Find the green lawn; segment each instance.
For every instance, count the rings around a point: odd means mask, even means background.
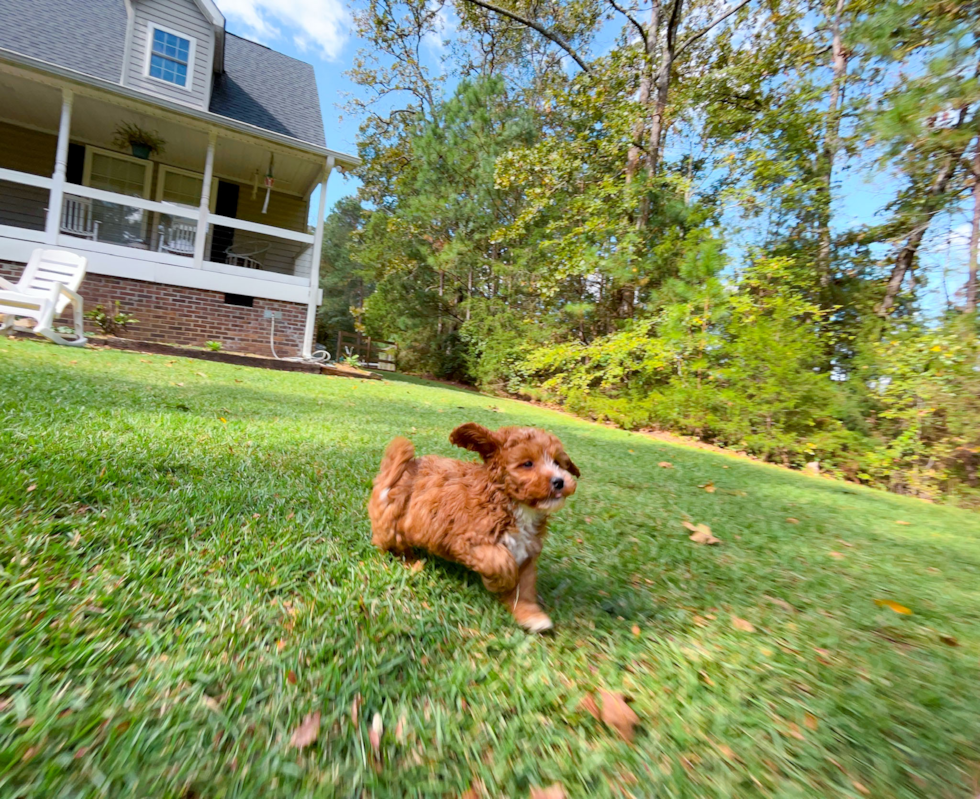
[[[701,797],[973,797],[980,772],[980,516],[648,439],[528,406],[413,380],[357,381],[108,351],[82,351],[2,338],[0,356],[0,796],[457,796],[474,784],[480,797],[527,797],[531,788],[561,781],[570,796]],[[395,435],[409,435],[419,451],[463,455],[446,441],[452,426],[471,420],[488,425],[544,425],[559,435],[582,472],[579,491],[555,520],[541,563],[539,591],[556,624],[555,634],[539,638],[519,631],[471,573],[429,558],[420,572],[371,549],[365,502],[383,446]],[[626,694],[641,722],[628,745],[579,706],[583,697],[602,688]],[[321,712],[319,739],[300,753],[289,745],[293,730],[313,711]],[[711,548],[690,542],[682,520],[708,524],[723,543]],[[369,737],[375,713],[384,724],[377,761]],[[889,599],[914,611],[905,616],[875,602]],[[733,616],[751,622],[752,632],[733,627]]]

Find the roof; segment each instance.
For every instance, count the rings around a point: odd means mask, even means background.
[[[0,49],[117,84],[121,78],[128,21],[125,0],[0,0]],[[223,71],[216,71],[209,109],[211,113],[324,148],[325,138],[313,66],[230,33],[224,33]],[[219,13],[211,0],[195,0],[208,17],[212,10]],[[149,100],[160,99],[149,93],[140,92]]]
[[[82,2],[62,0],[0,0],[0,47],[41,60],[67,67],[105,80],[118,81],[120,77],[127,29],[127,14],[124,0],[86,0]]]
[[[323,147],[325,142],[323,125],[314,71],[311,65],[230,33],[225,34],[224,73],[215,76],[210,105],[211,112]]]

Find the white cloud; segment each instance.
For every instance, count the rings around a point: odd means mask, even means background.
[[[264,44],[274,46],[277,41],[290,41],[302,52],[313,52],[328,60],[334,60],[338,58],[349,34],[349,15],[342,0],[220,0],[219,7],[229,20],[243,26],[243,34]]]
[[[431,31],[425,35],[424,40],[425,44],[434,50],[440,51],[444,49],[446,40],[451,37],[457,23],[452,7],[444,4],[436,10],[437,5],[434,1],[430,0],[428,7],[429,12],[435,11],[434,26],[435,30]]]

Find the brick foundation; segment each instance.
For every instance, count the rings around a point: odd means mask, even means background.
[[[83,281],[79,293],[83,297],[86,312],[101,303],[108,311],[118,299],[122,311],[134,315],[139,321],[128,326],[125,335],[129,339],[196,346],[203,346],[208,340],[221,341],[223,350],[270,356],[270,320],[263,317],[264,310],[280,311],[283,318],[275,321],[275,348],[279,358],[300,355],[304,331],[307,306],[302,304],[257,298],[251,308],[226,304],[221,292],[173,286],[88,273]],[[24,265],[0,261],[0,275],[14,282],[19,278]],[[89,334],[100,332],[86,319],[86,329]],[[72,324],[67,317],[62,317],[58,324]]]

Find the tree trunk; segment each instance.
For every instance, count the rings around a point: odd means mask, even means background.
[[[465,320],[468,322],[471,318],[471,305],[473,290],[473,271],[471,267],[468,272],[467,301],[465,316]]]
[[[843,46],[840,30],[844,0],[837,0],[836,8],[832,24],[832,58],[833,76],[830,89],[830,98],[826,121],[823,151],[820,157],[821,185],[819,192],[819,222],[817,266],[820,285],[825,288],[831,282],[831,224],[832,182],[834,163],[839,146],[839,133],[841,117],[841,106],[847,75],[848,55]]]
[[[980,136],[978,136],[973,161],[973,202],[974,202],[968,266],[968,278],[966,288],[966,312],[975,313],[977,309],[977,284],[978,250],[980,246]]]
[[[676,47],[676,34],[683,14],[683,0],[674,0],[668,24],[666,39],[660,66],[655,79],[656,94],[653,118],[652,117],[649,144],[648,173],[652,178],[656,175],[659,168],[664,126],[664,117],[669,93],[670,83]]]
[[[945,192],[950,180],[955,172],[961,153],[957,152],[948,154],[933,182],[927,191],[924,206],[915,220],[904,245],[896,257],[895,263],[885,289],[885,294],[875,311],[883,317],[888,315],[900,290],[906,275],[912,268],[917,252],[934,216],[938,213],[941,207],[937,201]],[[956,127],[960,126],[966,118],[967,106],[960,109]]]
[[[659,20],[660,4],[659,0],[654,0],[651,7],[650,21],[644,33],[644,56],[638,96],[640,107],[639,115],[634,125],[631,145],[628,154],[626,172],[626,182],[630,183],[639,169],[643,151],[642,144],[647,125],[653,80],[653,60],[659,34]]]
[[[440,336],[443,331],[443,315],[442,300],[444,293],[444,280],[445,274],[443,270],[439,270],[439,284],[438,295],[440,299],[439,316],[437,326],[437,332]]]

